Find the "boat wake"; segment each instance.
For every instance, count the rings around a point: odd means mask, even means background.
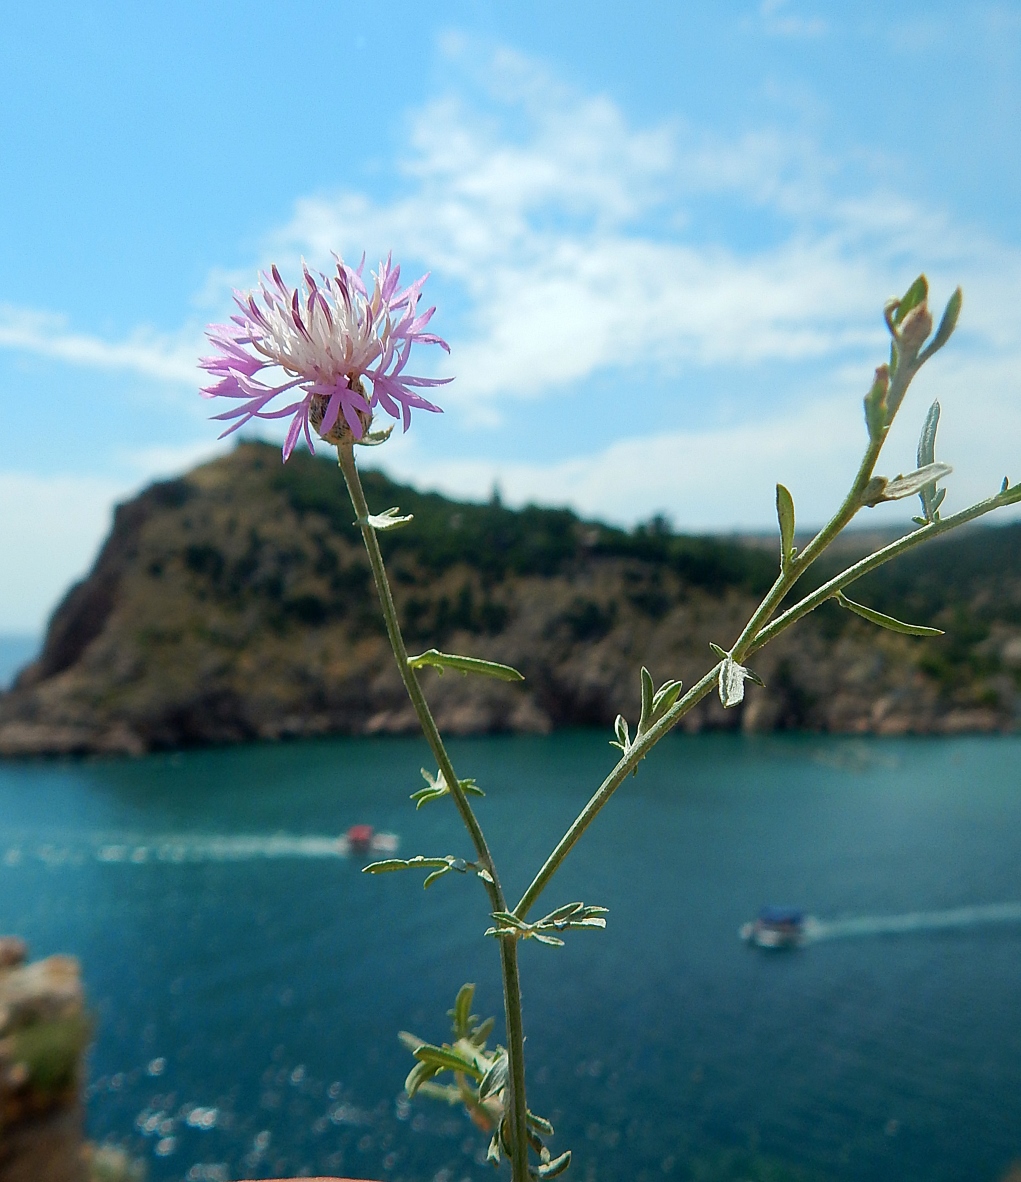
[[[1021,901],[995,904],[967,906],[944,910],[911,912],[898,915],[856,917],[831,921],[807,918],[804,925],[804,942],[888,935],[895,935],[929,931],[945,931],[970,928],[993,924],[1021,923]]]
[[[15,867],[27,861],[39,861],[51,866],[83,864],[88,861],[116,864],[139,865],[153,862],[170,863],[236,862],[264,859],[343,859],[354,853],[392,854],[398,849],[399,839],[395,833],[376,833],[363,845],[354,846],[347,836],[297,836],[285,834],[228,836],[212,835],[166,835],[142,841],[100,841],[86,848],[55,843],[27,846],[10,846],[0,854],[0,866]]]

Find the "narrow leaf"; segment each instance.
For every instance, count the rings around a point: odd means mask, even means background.
[[[425,1044],[417,1049],[414,1053],[419,1062],[435,1066],[438,1070],[450,1070],[470,1075],[477,1080],[482,1079],[482,1074],[473,1061],[467,1059],[448,1048]]]
[[[563,906],[550,913],[538,922],[538,925],[551,924],[575,914],[583,909],[584,905],[582,902],[575,902]]]
[[[842,592],[838,592],[836,597],[840,605],[872,623],[889,630],[902,634],[925,637],[945,635],[942,630],[925,626],[908,624],[889,616],[852,601],[845,596]]]
[[[530,925],[520,919],[511,912],[502,911],[492,913],[492,918],[502,925],[514,927],[520,930],[526,930]]]
[[[424,1040],[406,1031],[398,1031],[398,1040],[412,1053],[422,1045],[426,1045]]]
[[[729,658],[729,653],[720,646],[715,643],[710,641],[709,646],[718,657],[725,660]]]
[[[564,946],[564,941],[558,937],[535,931],[530,931],[526,934],[526,938],[533,938],[539,942],[546,945],[560,947]]]
[[[466,983],[459,990],[455,1001],[453,1010],[450,1015],[453,1020],[453,1026],[457,1037],[467,1037],[469,1027],[470,1013],[476,986],[472,983]]]
[[[547,1179],[555,1177],[562,1173],[569,1167],[571,1160],[571,1151],[569,1150],[547,1163],[541,1164],[537,1167],[529,1167],[530,1173],[541,1179]]]
[[[411,1099],[423,1084],[435,1076],[441,1069],[435,1065],[423,1062],[418,1062],[408,1075],[405,1082],[405,1091]]]
[[[363,867],[362,873],[377,874],[412,868],[449,867],[446,858],[426,858],[419,855],[411,859],[388,859],[373,863]]]
[[[491,677],[501,680],[511,682],[524,680],[524,676],[510,666],[477,658],[443,653],[435,649],[430,649],[423,653],[408,659],[408,663],[411,668],[433,667],[441,672],[449,667],[465,674],[472,673]]]
[[[554,1127],[549,1121],[527,1110],[526,1115],[526,1122],[544,1135],[551,1136],[555,1135]]]
[[[495,1026],[495,1019],[491,1017],[472,1030],[470,1037],[473,1044],[483,1048]]]
[[[508,1058],[506,1053],[501,1053],[494,1061],[485,1074],[479,1086],[479,1099],[483,1100],[506,1087],[509,1076]]]
[[[643,666],[641,670],[641,713],[639,725],[639,733],[643,732],[652,721],[653,713],[654,683],[648,669]]]
[[[963,302],[963,293],[960,287],[957,287],[948,302],[934,337],[922,354],[922,359],[926,360],[947,343],[955,329],[960,313]]]
[[[932,403],[926,416],[920,436],[917,452],[917,465],[919,469],[934,462],[935,458],[935,440],[940,414],[940,405],[937,399]]]
[[[653,711],[657,719],[670,710],[678,698],[683,687],[683,682],[679,680],[669,680],[659,689],[653,699]]]
[[[452,866],[447,865],[439,869],[435,870],[427,876],[423,882],[423,889],[427,889],[435,881],[449,872]]]
[[[940,415],[940,407],[938,401],[934,401],[929,409],[920,435],[917,453],[917,463],[920,469],[934,463],[936,434]],[[945,494],[945,490],[941,490],[937,500],[936,481],[931,481],[921,487],[918,494],[922,504],[925,523],[935,520],[937,507]]]
[[[795,511],[792,496],[785,486],[778,483],[776,487],[776,507],[781,539],[781,568],[786,569],[793,555],[795,528]]]

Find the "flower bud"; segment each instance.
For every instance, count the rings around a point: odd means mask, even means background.
[[[906,315],[900,326],[898,345],[901,355],[904,359],[914,359],[932,331],[933,321],[927,305],[927,301],[923,300]]]

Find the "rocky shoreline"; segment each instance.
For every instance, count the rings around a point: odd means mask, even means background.
[[[276,449],[252,442],[178,480],[156,484],[117,510],[113,528],[88,578],[72,588],[52,618],[41,655],[0,698],[0,755],[128,754],[198,745],[321,735],[413,733],[417,727],[382,635],[368,571],[334,465],[302,455],[282,470]],[[729,643],[774,573],[774,555],[761,544],[677,537],[658,522],[628,534],[560,511],[459,503],[394,485],[379,473],[366,474],[374,509],[396,504],[415,513],[415,523],[387,538],[389,567],[409,646],[466,653],[512,664],[527,678],[520,686],[428,672],[424,680],[439,723],[447,733],[542,732],[565,726],[609,726],[617,713],[638,714],[638,669],[645,663],[657,679],[696,680],[713,661],[706,642]],[[831,604],[791,630],[754,659],[767,689],[751,689],[743,707],[725,712],[711,697],[683,721],[683,729],[806,730],[836,733],[926,734],[1013,731],[1021,715],[1021,528],[983,529],[936,545],[930,558],[905,560],[860,585],[873,606],[947,629],[946,637],[923,641],[879,630]]]

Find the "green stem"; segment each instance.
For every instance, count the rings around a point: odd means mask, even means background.
[[[978,503],[948,518],[935,521],[912,532],[856,563],[831,579],[786,611],[758,634],[747,651],[754,652],[836,593],[878,567],[914,547],[972,521],[996,509],[1021,501],[1021,486],[1017,486]]]
[[[524,918],[570,851],[622,782],[661,738],[714,687],[720,670],[718,664],[674,704],[663,718],[636,741],[588,802],[544,864],[517,905],[514,912],[520,919]],[[732,649],[733,659],[740,661],[751,648],[755,638],[793,585],[850,521],[861,506],[861,496],[871,477],[886,435],[885,430],[881,437],[870,441],[848,494],[832,519],[792,562],[781,562],[781,571],[770,590],[754,612]]]
[[[485,883],[492,911],[506,911],[506,903],[495,864],[480,825],[460,784],[414,669],[410,666],[375,529],[368,522],[369,510],[354,458],[353,442],[338,444],[339,464],[347,486],[368,555],[390,642],[401,677],[432,752],[475,848],[478,861],[487,871],[492,881]],[[524,1059],[524,1040],[516,938],[506,937],[499,940],[500,947],[508,1047],[511,1141],[515,1148],[512,1158],[512,1182],[529,1182]]]
[[[570,851],[616,790],[662,737],[716,685],[720,667],[718,663],[670,709],[658,723],[638,739],[603,782],[550,855],[514,909],[514,914],[523,920]],[[733,650],[734,658],[738,660],[760,648],[844,587],[914,546],[976,519],[997,508],[1021,502],[1021,485],[1004,491],[953,516],[918,529],[857,563],[832,579],[755,634],[746,627]],[[801,567],[793,574],[794,564],[777,581],[750,621],[765,620],[795,580],[823,551],[855,514],[861,493],[870,478],[880,448],[872,443],[860,468],[852,490],[835,516],[799,556]],[[772,601],[774,606],[767,615],[762,608]],[[778,585],[784,588],[780,595],[775,594]]]
[[[565,858],[616,790],[657,742],[717,684],[720,665],[718,664],[681,697],[660,721],[639,737],[606,778],[552,852],[514,909],[514,915],[523,920]]]
[[[789,591],[811,565],[850,522],[861,507],[861,497],[872,475],[886,436],[886,431],[879,438],[870,441],[851,488],[838,510],[827,524],[791,562],[782,562],[780,575],[743,630],[731,651],[734,660],[741,662],[752,649],[754,640]]]

